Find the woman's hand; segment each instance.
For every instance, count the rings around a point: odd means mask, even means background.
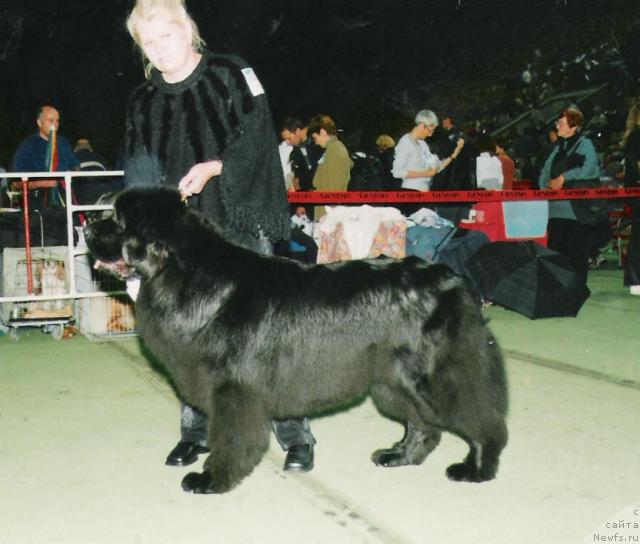
[[[199,194],[203,189],[206,184],[212,177],[220,175],[222,171],[222,162],[217,160],[195,164],[185,176],[179,181],[178,188],[184,200],[194,194]]]
[[[550,180],[549,183],[549,187],[554,190],[558,190],[562,189],[565,182],[564,174]]]
[[[451,156],[452,159],[455,159],[459,154],[463,147],[464,147],[465,143],[464,139],[460,138],[457,141],[456,147],[453,152]]]

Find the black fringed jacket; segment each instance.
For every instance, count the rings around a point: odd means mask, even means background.
[[[125,143],[125,181],[127,185],[176,185],[194,164],[211,160],[222,160],[223,174],[210,180],[200,195],[189,200],[190,204],[196,206],[239,242],[248,234],[256,236],[260,228],[272,241],[289,238],[288,208],[282,170],[271,116],[266,96],[259,85],[250,87],[252,71],[245,77],[246,62],[237,57],[218,55],[205,51],[195,71],[183,81],[172,84],[165,82],[160,73],[154,70],[150,79],[141,85],[132,94],[128,103]]]

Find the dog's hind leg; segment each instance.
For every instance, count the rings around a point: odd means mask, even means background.
[[[409,395],[402,388],[394,389],[388,386],[378,385],[372,388],[371,395],[372,399],[378,408],[380,412],[405,423],[405,434],[402,440],[396,443],[390,448],[376,450],[372,455],[372,460],[376,465],[388,467],[401,466],[411,464],[421,464],[428,455],[433,451],[440,441],[441,433],[439,429],[425,423],[418,415],[415,404]]]
[[[415,388],[407,386],[407,394],[414,393],[419,414],[423,421],[430,422],[437,422],[439,429],[448,430],[461,437],[468,443],[470,450],[464,462],[451,465],[447,470],[447,475],[451,480],[458,481],[481,482],[493,479],[497,472],[500,454],[506,445],[508,437],[508,433],[504,416],[491,408],[478,403],[474,408],[473,413],[461,416],[456,407],[448,406],[448,409],[437,408],[434,387],[426,375],[417,381]]]
[[[401,466],[411,464],[417,465],[421,464],[440,442],[441,432],[437,428],[420,424],[419,427],[408,421],[405,426],[405,434],[402,440],[398,442],[388,449],[380,449],[375,451],[372,455],[372,461],[379,466],[390,467]]]
[[[507,428],[503,419],[494,424],[490,432],[481,440],[466,438],[470,448],[468,455],[462,463],[457,463],[449,466],[446,472],[448,478],[455,481],[481,482],[493,479],[497,472],[500,453],[506,445],[508,436]]]
[[[252,391],[235,383],[226,383],[214,392],[212,412],[209,417],[208,441],[210,453],[204,464],[205,471],[201,473],[190,473],[181,481],[184,491],[196,493],[224,493],[235,487],[249,474],[262,458],[268,446],[270,429],[269,420],[261,398]]]

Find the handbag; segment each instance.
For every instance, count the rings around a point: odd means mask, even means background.
[[[588,225],[593,225],[602,221],[608,217],[608,203],[606,199],[575,199],[570,201],[573,211],[576,216],[576,220],[581,224]],[[579,180],[566,180],[564,186],[567,189],[597,188],[602,186],[598,177],[593,179]]]

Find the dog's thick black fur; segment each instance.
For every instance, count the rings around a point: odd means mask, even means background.
[[[419,465],[438,444],[443,429],[462,437],[471,448],[465,460],[446,469],[450,479],[479,482],[494,478],[506,439],[507,384],[500,351],[465,283],[445,265],[428,265],[416,258],[352,261],[328,265],[306,266],[284,258],[263,256],[225,241],[213,225],[183,205],[177,192],[166,189],[135,189],[122,192],[116,199],[114,217],[91,224],[84,231],[92,256],[125,274],[125,268],[112,264],[121,259],[143,278],[136,306],[138,330],[145,344],[167,367],[184,399],[209,414],[209,453],[204,472],[187,474],[182,483],[184,490],[199,493],[223,493],[233,488],[257,465],[268,446],[270,419],[309,415],[334,408],[369,393],[381,412],[405,424],[405,438],[390,447],[373,452],[372,459],[379,466]]]

